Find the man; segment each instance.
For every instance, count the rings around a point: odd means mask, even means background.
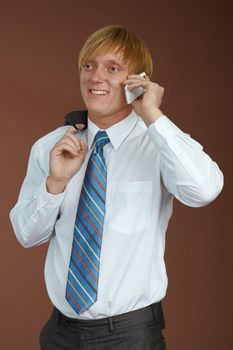
[[[162,334],[163,318],[160,300],[166,295],[167,279],[164,261],[165,234],[172,211],[173,197],[189,206],[198,207],[206,205],[217,197],[223,187],[223,176],[217,165],[203,150],[202,146],[181,130],[160,110],[164,89],[150,80],[152,76],[152,58],[144,42],[133,33],[119,26],[108,26],[92,34],[82,48],[79,58],[80,81],[81,93],[88,112],[88,129],[79,132],[72,126],[61,127],[38,140],[32,148],[27,174],[21,189],[18,202],[11,212],[11,219],[17,238],[23,246],[28,247],[38,245],[50,240],[45,269],[45,277],[48,293],[54,307],[50,320],[46,324],[40,335],[41,350],[75,349],[111,349],[158,350],[165,349],[165,342]],[[144,94],[130,104],[126,103],[124,88],[127,84],[129,92],[139,87],[144,88]],[[139,76],[141,72],[146,72],[146,78]]]

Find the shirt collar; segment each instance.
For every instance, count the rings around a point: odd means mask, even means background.
[[[126,118],[117,123],[105,130],[107,133],[111,143],[116,151],[124,140],[134,128],[137,122],[138,118],[135,112],[133,110]],[[91,149],[96,133],[100,130],[90,119],[88,119],[87,140],[88,144],[88,148]]]

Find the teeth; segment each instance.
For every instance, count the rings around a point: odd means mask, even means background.
[[[105,95],[109,92],[102,90],[90,90],[92,94],[103,95]]]

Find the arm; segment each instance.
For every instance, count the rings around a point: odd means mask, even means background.
[[[29,159],[28,167],[26,176],[22,185],[17,203],[10,213],[10,218],[18,241],[25,247],[29,247],[43,243],[48,241],[53,231],[54,227],[59,211],[60,206],[64,197],[64,193],[54,195],[47,192],[46,181],[48,174],[48,170],[44,164],[46,155],[42,153],[37,142],[32,148]]]
[[[148,133],[152,141],[155,145],[160,155],[161,165],[161,174],[163,182],[168,191],[176,197],[180,201],[188,206],[199,207],[206,205],[213,201],[219,194],[223,186],[223,175],[218,166],[203,150],[202,146],[188,135],[184,133],[177,127],[165,116],[161,116],[157,121],[151,124],[148,128]]]
[[[31,152],[26,177],[21,188],[18,201],[14,208],[11,210],[10,217],[16,236],[20,243],[25,247],[29,247],[40,244],[49,240],[54,231],[54,227],[58,217],[61,204],[65,194],[66,185],[70,179],[80,168],[84,159],[87,147],[83,140],[79,140],[75,136],[76,131],[72,126],[66,133],[54,146],[50,151],[47,147],[43,147],[40,142],[35,143]]]
[[[141,116],[148,128],[147,132],[159,153],[161,161],[161,174],[163,182],[168,191],[183,203],[190,206],[197,207],[206,205],[215,199],[220,192],[223,186],[223,175],[218,166],[203,150],[202,146],[188,135],[184,133],[167,118],[163,114],[160,109],[164,92],[164,89],[156,83],[150,82],[149,78],[144,79],[135,75],[129,75],[125,82],[130,90],[140,86],[144,88],[145,92],[142,99],[135,100],[132,104],[137,114]]]

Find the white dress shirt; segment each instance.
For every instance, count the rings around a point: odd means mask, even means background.
[[[12,223],[17,238],[24,247],[31,247],[50,240],[45,267],[45,279],[49,296],[53,304],[64,314],[71,318],[92,319],[107,317],[138,309],[163,299],[166,293],[167,279],[164,257],[166,229],[172,213],[174,197],[188,206],[199,207],[206,205],[216,198],[223,186],[223,175],[218,166],[203,150],[202,146],[181,130],[166,116],[161,117],[147,128],[141,119],[133,111],[127,118],[107,129],[110,142],[104,148],[104,155],[107,166],[107,178],[106,209],[102,243],[97,302],[81,315],[77,316],[65,298],[65,292],[73,238],[74,223],[85,170],[93,147],[93,139],[99,128],[89,120],[87,130],[78,133],[79,137],[83,137],[88,145],[88,150],[83,166],[70,180],[63,193],[56,195],[46,192],[46,180],[49,174],[49,152],[54,145],[64,134],[70,126],[61,127],[39,139],[32,147],[26,178],[23,183],[17,203],[10,213]]]

